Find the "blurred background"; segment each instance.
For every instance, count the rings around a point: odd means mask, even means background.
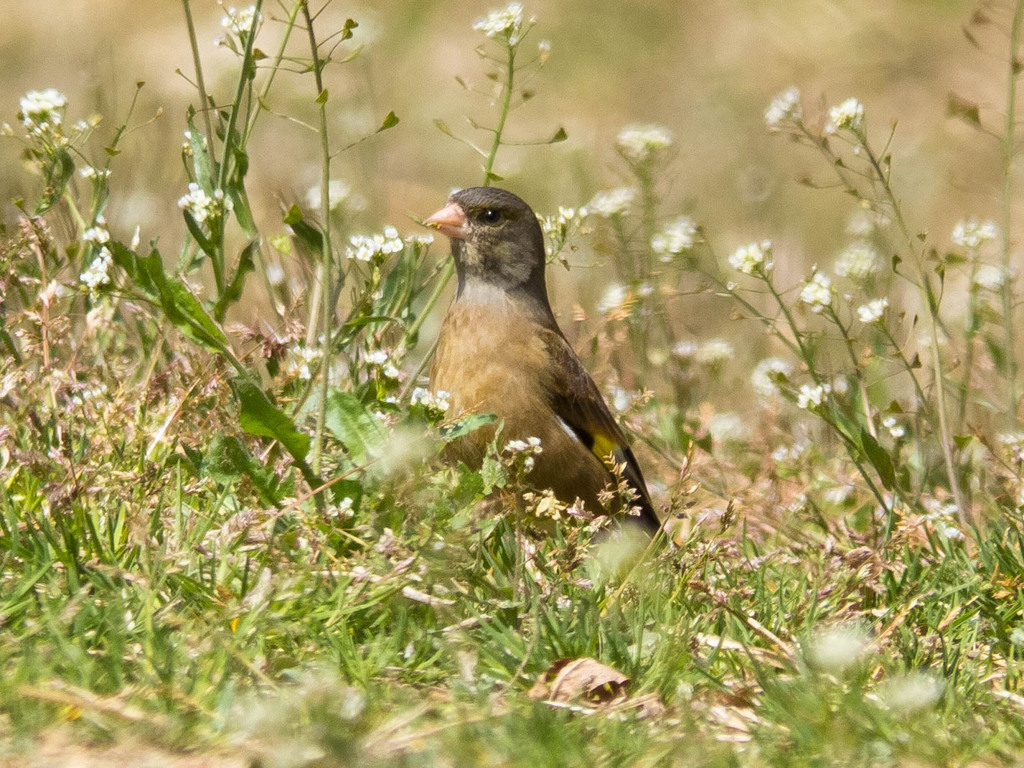
[[[530,45],[550,40],[550,60],[529,85],[536,96],[512,114],[506,135],[513,140],[543,139],[564,125],[567,142],[502,151],[495,170],[541,214],[586,203],[596,191],[626,182],[626,168],[614,151],[615,136],[626,123],[651,122],[667,126],[676,139],[660,185],[665,219],[685,211],[704,226],[720,257],[750,240],[773,238],[780,277],[795,285],[813,262],[830,263],[845,245],[852,200],[840,193],[809,189],[800,178],[832,182],[818,155],[764,129],[764,111],[772,96],[790,85],[800,86],[809,123],[818,123],[828,107],[854,95],[865,104],[871,141],[881,147],[896,120],[894,182],[910,222],[944,248],[956,221],[969,215],[998,219],[1001,182],[999,140],[946,115],[950,93],[979,104],[982,123],[998,132],[1005,121],[1007,9],[956,0],[791,0],[683,2],[664,0],[536,0],[523,5],[537,20]],[[404,234],[419,231],[409,215],[425,216],[438,208],[452,187],[475,185],[483,179],[478,157],[434,127],[439,118],[461,135],[486,143],[465,118],[491,124],[497,112],[490,100],[459,85],[456,76],[486,92],[494,89],[476,49],[486,39],[471,26],[497,4],[454,0],[387,0],[374,3],[329,3],[317,22],[321,37],[339,29],[348,16],[360,24],[336,57],[362,49],[351,62],[331,66],[325,74],[335,149],[356,141],[375,129],[389,109],[397,112],[401,124],[337,156],[331,174],[351,187],[350,232],[374,232],[391,222]],[[0,42],[0,116],[17,130],[18,98],[28,90],[54,87],[69,96],[68,122],[99,112],[105,119],[90,146],[95,164],[106,161],[102,149],[125,114],[138,81],[145,81],[129,135],[112,164],[112,202],[106,216],[114,236],[127,241],[138,224],[143,242],[156,238],[165,254],[175,254],[186,232],[176,200],[187,190],[181,155],[185,109],[197,101],[183,9],[170,0],[53,0],[30,3],[4,0]],[[300,201],[319,178],[319,138],[299,122],[316,123],[312,77],[281,74],[255,133],[247,186],[265,236],[282,233],[281,208]],[[232,98],[238,59],[215,43],[225,6],[198,0],[192,3],[208,89],[222,102]],[[552,269],[554,302],[563,318],[575,302],[591,312],[612,275],[592,254],[578,257],[572,272]],[[0,192],[5,220],[13,221],[12,197],[28,196],[39,180],[16,172],[20,146],[14,138],[0,139]],[[752,326],[726,328],[729,313],[681,301],[674,310],[683,335],[742,334]],[[286,8],[268,1],[256,46],[273,55]],[[294,56],[308,57],[303,36],[294,36]],[[259,301],[241,310],[258,315]]]

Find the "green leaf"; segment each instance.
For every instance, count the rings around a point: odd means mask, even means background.
[[[328,101],[329,95],[328,89],[325,88],[320,92],[315,100],[315,103],[320,104],[324,104]]]
[[[298,461],[303,462],[308,451],[310,440],[308,435],[298,430],[294,422],[270,400],[267,394],[259,387],[246,379],[234,378],[231,383],[236,397],[241,407],[240,418],[240,427],[251,434],[275,439]]]
[[[34,210],[34,215],[41,215],[46,212],[62,198],[68,182],[74,172],[74,162],[67,150],[61,147],[56,153],[54,160],[47,168],[46,186],[43,193]]]
[[[258,244],[254,239],[244,248],[239,257],[239,261],[229,282],[214,308],[214,316],[219,320],[223,320],[228,307],[239,299],[243,289],[246,276],[254,270],[254,261],[253,256]]]
[[[967,446],[973,442],[975,438],[974,435],[967,434],[965,435],[956,435],[952,437],[959,450],[964,450]]]
[[[328,393],[326,408],[326,425],[335,436],[343,445],[354,463],[358,465],[364,465],[383,454],[388,444],[388,434],[384,427],[362,402],[354,394],[333,390]]]
[[[564,127],[560,126],[552,137],[548,141],[549,144],[561,142],[567,140],[568,135]]]
[[[948,117],[959,119],[976,128],[981,128],[980,112],[979,105],[974,102],[959,96],[951,91],[947,98],[946,113]]]
[[[485,413],[483,414],[472,414],[463,418],[449,426],[442,427],[440,431],[442,437],[446,442],[450,442],[473,432],[485,426],[493,423],[497,420],[497,416],[492,413]]]
[[[292,205],[282,221],[291,228],[299,245],[315,253],[321,253],[323,245],[322,232],[306,222],[300,208],[296,205]]]
[[[216,253],[214,244],[205,234],[191,212],[187,208],[182,211],[187,228],[192,236],[196,241],[203,253],[211,257],[215,257]]]
[[[191,153],[193,172],[197,183],[208,193],[212,190],[212,181],[211,166],[207,148],[207,143],[203,135],[197,128],[191,116],[188,120],[189,136],[188,142]]]
[[[885,488],[891,491],[895,486],[896,480],[894,466],[888,453],[866,429],[862,428],[860,435],[861,445],[866,456],[878,474]]]
[[[387,130],[399,124],[399,118],[393,110],[387,113],[377,131],[378,132]]]

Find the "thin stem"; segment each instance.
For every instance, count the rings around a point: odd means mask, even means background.
[[[213,157],[212,148],[214,137],[209,112],[210,108],[208,94],[205,85],[201,61],[190,4],[190,0],[182,0],[183,7],[185,14],[188,33],[193,59],[194,69],[196,76],[196,84],[200,93],[201,107],[200,112],[204,121],[204,126],[211,158]]]
[[[1018,59],[1022,22],[1024,15],[1024,0],[1016,0],[1009,39],[1010,57],[1007,87],[1006,125],[1002,143],[1003,158],[1002,229],[1002,267],[1003,271],[1002,300],[1003,321],[1006,335],[1005,353],[1008,384],[1008,399],[1007,420],[1010,430],[1016,429],[1018,414],[1017,364],[1013,310],[1013,284],[1011,280],[1011,256],[1010,239],[1012,226],[1016,115],[1016,83],[1021,67]]]
[[[322,255],[319,271],[320,310],[323,333],[322,360],[320,373],[321,395],[317,410],[315,437],[313,449],[312,466],[314,473],[319,474],[320,470],[325,431],[327,400],[331,367],[330,322],[332,311],[331,271],[333,262],[330,235],[330,151],[326,107],[327,99],[322,80],[322,66],[307,0],[303,0],[301,9],[305,19],[312,59],[317,95],[321,158],[321,217]]]
[[[503,133],[506,121],[511,109],[511,104],[515,74],[515,65],[516,45],[508,45],[507,53],[506,79],[504,85],[502,106],[497,125],[494,130],[494,136],[491,147],[485,162],[483,186],[489,186],[497,153],[501,145]]]

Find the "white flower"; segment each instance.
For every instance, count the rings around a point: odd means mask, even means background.
[[[890,709],[900,713],[910,713],[932,706],[940,699],[945,687],[944,681],[934,675],[924,672],[912,672],[903,676],[889,680],[879,687],[879,699]]]
[[[1006,270],[1001,266],[985,264],[980,266],[975,273],[973,281],[975,287],[994,292],[1001,290],[1006,281]]]
[[[715,441],[721,443],[733,443],[742,442],[750,437],[750,429],[745,420],[738,414],[734,412],[725,412],[716,414],[710,418],[707,424],[707,428]]]
[[[734,356],[734,348],[729,342],[719,339],[714,339],[700,344],[694,355],[694,359],[697,363],[710,368],[718,368]]]
[[[351,186],[342,179],[330,179],[328,186],[329,210],[335,210],[347,200],[351,194]],[[305,195],[305,201],[308,208],[319,211],[322,204],[322,190],[320,184],[309,187]]]
[[[254,5],[239,11],[233,7],[229,7],[226,12],[221,21],[221,26],[235,36],[241,39],[242,35],[250,32],[254,29],[254,24],[257,25],[262,21],[262,15],[256,13],[256,9]]]
[[[797,87],[791,86],[781,93],[774,97],[765,112],[764,116],[766,125],[769,131],[778,131],[782,129],[785,123],[799,121],[803,118],[800,92]]]
[[[289,348],[285,360],[285,371],[288,376],[293,376],[303,380],[309,380],[312,375],[309,365],[318,360],[321,356],[320,350],[316,348],[309,348],[299,345],[295,345]]]
[[[608,218],[625,215],[629,210],[636,196],[636,190],[632,188],[621,187],[597,193],[587,206],[588,211],[603,218]]]
[[[386,226],[382,234],[366,235],[355,235],[349,238],[351,246],[346,250],[346,258],[367,262],[386,255],[401,252],[404,247],[404,241],[398,234],[397,229],[392,226]]]
[[[906,430],[905,426],[901,424],[895,416],[888,416],[883,418],[882,422],[883,426],[888,430],[891,436],[895,439],[899,439],[905,436]]]
[[[44,133],[59,126],[62,120],[62,110],[67,106],[67,97],[53,88],[49,88],[42,91],[29,91],[19,100],[20,112],[23,126],[34,134]]]
[[[829,111],[829,120],[824,132],[833,134],[840,130],[846,129],[855,132],[862,128],[864,117],[864,106],[855,98],[851,97],[837,106],[832,107]]]
[[[438,416],[442,415],[450,408],[450,399],[451,395],[448,391],[440,390],[433,392],[422,387],[415,387],[411,393],[410,402],[412,406],[420,406]]]
[[[87,166],[79,169],[79,174],[82,178],[89,179],[104,179],[109,178],[111,172],[110,169],[99,169],[92,166]]]
[[[859,320],[863,323],[868,324],[878,322],[884,317],[885,309],[890,305],[886,298],[873,299],[866,304],[859,306],[857,310]]]
[[[689,341],[680,341],[673,346],[672,353],[675,357],[688,361],[695,357],[698,350],[698,346],[695,342]]]
[[[967,220],[961,220],[955,225],[952,236],[953,243],[958,246],[971,249],[976,249],[986,242],[996,240],[999,236],[999,228],[991,219],[980,222],[973,217]]]
[[[189,193],[178,199],[178,206],[183,210],[187,210],[197,222],[202,223],[208,220],[215,220],[221,216],[223,212],[232,210],[233,205],[230,199],[225,197],[223,190],[216,188],[212,196],[207,194],[198,183],[193,182],[188,185]]]
[[[625,126],[617,136],[616,143],[619,150],[626,159],[635,164],[642,164],[652,159],[657,152],[671,146],[674,138],[672,133],[665,127],[653,124],[635,125]]]
[[[804,286],[799,295],[799,300],[808,306],[815,313],[820,313],[831,304],[832,296],[832,284],[830,278],[822,272],[815,271],[811,278]]]
[[[695,244],[698,231],[695,222],[687,216],[681,216],[668,224],[663,231],[654,235],[651,241],[651,247],[653,251],[661,256],[661,260],[666,262],[671,260],[671,256],[680,254],[692,249]]]
[[[879,271],[880,266],[878,253],[872,246],[866,243],[853,243],[836,258],[835,269],[836,274],[842,277],[848,277],[854,280],[862,281]]]
[[[86,229],[81,236],[84,241],[99,244],[103,244],[109,242],[110,238],[109,232],[102,226],[96,226]]]
[[[99,287],[110,283],[110,279],[108,271],[112,263],[112,255],[106,247],[103,247],[88,268],[80,276],[81,281],[87,286],[90,292],[94,292]]]
[[[487,17],[477,20],[473,25],[474,30],[483,33],[487,38],[505,37],[510,45],[516,45],[522,37],[524,29],[523,7],[521,3],[513,2],[503,9],[490,11]],[[535,23],[535,17],[531,17],[526,23],[527,29]]]
[[[751,243],[736,250],[728,259],[731,266],[742,273],[750,275],[768,275],[774,266],[772,254],[772,244],[770,240],[764,240],[759,243]]]
[[[823,383],[824,384],[814,385],[804,384],[800,386],[797,399],[798,407],[803,409],[812,410],[822,405],[832,390],[831,384]]]
[[[756,393],[764,400],[771,400],[779,395],[779,383],[788,380],[794,370],[792,364],[785,360],[773,356],[760,361],[755,367],[751,376],[751,384]]]
[[[849,624],[829,628],[815,634],[808,646],[808,659],[814,667],[822,671],[839,674],[856,663],[867,647],[869,639],[864,627],[858,624]]]
[[[1020,463],[1024,462],[1024,433],[1016,432],[1018,433],[1002,433],[997,436],[997,441],[1003,447],[1005,452],[1014,463]]]
[[[524,455],[523,463],[523,467],[528,471],[533,469],[535,463],[534,456],[543,452],[540,438],[531,436],[523,440],[511,440],[507,442],[503,449],[503,453],[507,453],[514,457],[518,455]]]
[[[388,353],[384,350],[375,350],[365,355],[365,359],[368,364],[378,366],[382,366],[388,363],[390,359]]]
[[[608,314],[623,309],[629,299],[629,294],[625,287],[620,284],[610,284],[597,305],[597,310],[603,314]]]

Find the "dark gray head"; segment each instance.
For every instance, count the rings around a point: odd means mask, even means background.
[[[489,187],[475,187],[458,191],[451,195],[446,206],[422,222],[427,226],[438,229],[450,238],[458,276],[460,296],[467,282],[478,280],[512,293],[524,293],[548,306],[544,279],[545,259],[543,236],[536,216],[530,207],[516,195],[501,189]]]

